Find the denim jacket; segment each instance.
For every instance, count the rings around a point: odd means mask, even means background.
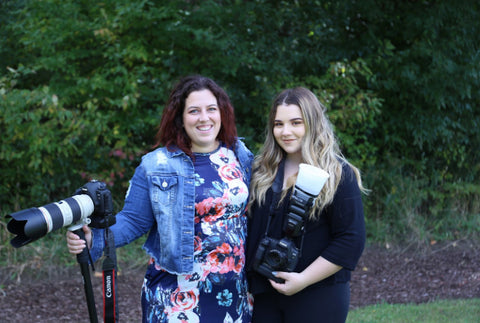
[[[170,152],[163,146],[143,156],[141,164],[136,169],[127,192],[124,207],[116,216],[116,224],[110,227],[111,231],[114,235],[115,247],[120,247],[127,244],[149,232],[147,239],[143,246],[147,253],[165,270],[174,274],[184,274],[189,273],[193,270],[194,240],[195,188],[194,168],[193,163],[189,156],[179,149]],[[237,140],[234,150],[244,174],[247,187],[249,188],[253,155],[241,140]],[[105,244],[105,229],[93,229],[93,242],[90,252],[94,261],[102,255]]]

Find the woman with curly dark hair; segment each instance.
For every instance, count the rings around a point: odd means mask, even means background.
[[[143,247],[150,258],[142,289],[143,322],[250,322],[252,306],[247,294],[246,278],[244,273],[246,228],[246,212],[253,155],[237,137],[233,107],[227,93],[212,80],[206,77],[195,75],[184,78],[174,87],[164,110],[157,135],[156,147],[160,147],[144,156],[131,181],[122,211],[116,215],[116,224],[111,227],[118,248],[148,233],[147,239]],[[67,243],[70,253],[77,254],[88,246],[94,260],[99,258],[105,245],[103,229],[92,229],[84,226],[86,242],[71,232],[67,232]]]

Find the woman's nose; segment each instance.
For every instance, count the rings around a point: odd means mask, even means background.
[[[199,118],[201,121],[205,121],[209,119],[207,111],[203,111],[203,109],[200,113]]]
[[[289,134],[291,133],[291,129],[289,125],[284,125],[282,129],[282,134]]]

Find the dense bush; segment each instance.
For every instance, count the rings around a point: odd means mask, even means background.
[[[184,1],[108,0],[96,3],[84,0],[33,0],[0,3],[0,127],[2,131],[0,150],[0,210],[2,214],[66,197],[90,178],[102,179],[111,185],[118,210],[130,178],[142,154],[149,150],[169,89],[178,78],[186,74],[199,73],[213,78],[228,91],[236,108],[239,133],[255,152],[261,145],[266,117],[272,97],[286,86],[304,85],[312,89],[327,106],[345,155],[364,171],[365,183],[373,192],[365,199],[369,239],[376,241],[416,239],[422,241],[463,237],[478,237],[480,184],[479,123],[480,66],[478,21],[480,12],[477,4],[469,1],[283,1]]]

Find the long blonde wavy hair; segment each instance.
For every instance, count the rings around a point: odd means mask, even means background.
[[[300,108],[304,120],[305,132],[302,142],[302,162],[318,167],[326,171],[330,176],[320,193],[310,213],[309,218],[315,221],[319,216],[321,210],[331,203],[341,178],[342,172],[342,164],[348,164],[352,169],[356,177],[360,190],[366,192],[362,184],[360,172],[356,167],[349,163],[340,151],[332,126],[325,113],[325,108],[311,91],[302,87],[283,90],[274,100],[269,115],[265,142],[259,153],[255,158],[253,166],[253,172],[250,189],[251,194],[249,204],[257,200],[260,205],[264,203],[267,190],[272,186],[277,173],[279,164],[285,155],[284,151],[277,143],[272,133],[278,105],[296,105]],[[283,191],[282,200],[291,186],[295,185],[296,175],[288,179],[287,186]]]

